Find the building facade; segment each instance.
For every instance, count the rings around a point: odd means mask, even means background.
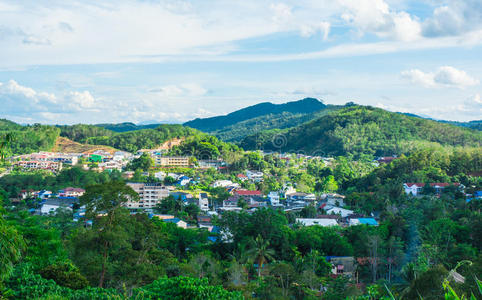
[[[158,183],[127,183],[127,185],[131,187],[139,196],[139,201],[129,201],[125,204],[127,208],[153,208],[163,200],[169,196],[169,190],[164,186]]]

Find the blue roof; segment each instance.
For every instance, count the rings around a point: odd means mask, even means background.
[[[164,219],[163,221],[171,223],[179,223],[177,222],[182,221],[178,218],[174,218],[170,219]]]
[[[475,197],[482,197],[482,191],[477,191],[474,193]]]
[[[362,224],[377,226],[378,226],[378,222],[373,218],[358,218],[359,222]]]
[[[218,238],[214,236],[208,236],[208,240],[212,242],[216,242]]]

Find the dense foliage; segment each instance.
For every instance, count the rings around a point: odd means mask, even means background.
[[[13,138],[9,149],[11,154],[22,154],[31,153],[37,151],[47,151],[53,148],[56,140],[59,135],[60,130],[52,126],[42,125],[38,124],[23,126],[17,124],[6,120],[0,120],[0,138],[2,141],[7,134],[11,134]]]
[[[163,143],[174,138],[180,138],[192,135],[197,133],[196,130],[180,125],[169,125],[165,124],[153,129],[146,129],[116,133],[110,136],[100,136],[87,138],[85,141],[89,144],[100,145],[105,145],[113,147],[117,149],[133,152],[142,149],[153,149],[159,146]]]
[[[94,126],[102,127],[106,129],[111,130],[115,132],[122,132],[139,130],[144,129],[154,129],[160,126],[160,124],[156,124],[138,125],[135,124],[130,122],[126,122],[122,123],[113,123],[97,124]]]
[[[197,119],[184,123],[184,125],[206,132],[221,131],[238,123],[263,116],[266,117],[259,120],[267,120],[269,118],[287,113],[287,116],[300,116],[303,114],[310,114],[314,112],[322,110],[326,107],[323,103],[316,99],[312,98],[306,98],[301,100],[282,104],[274,104],[267,102],[261,103],[241,109],[224,116],[220,116],[201,119]],[[242,126],[237,126],[233,127],[238,129]]]
[[[471,146],[480,147],[482,139],[481,132],[428,120],[382,110],[377,108],[357,106],[352,106],[336,111],[304,124],[287,130],[275,130],[262,132],[245,138],[239,145],[245,149],[262,149],[266,150],[290,152],[302,151],[309,154],[320,155],[373,155],[377,156],[407,153],[414,149],[424,146],[428,142],[452,146]]]

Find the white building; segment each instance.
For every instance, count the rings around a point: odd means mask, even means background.
[[[72,210],[71,205],[72,207],[73,202],[71,201],[62,200],[56,199],[48,199],[41,207],[40,211],[42,215],[47,215],[51,213],[56,213],[57,210],[61,208],[63,209]]]
[[[280,197],[278,192],[271,191],[268,195],[268,199],[270,200],[271,204],[271,205],[276,206],[280,204]]]
[[[333,193],[326,193],[328,194],[324,194],[321,196],[321,200],[326,201],[326,202],[328,205],[339,206],[345,206],[344,200],[345,198],[345,196],[339,194]]]
[[[246,171],[246,175],[250,181],[251,180],[257,182],[263,181],[263,176],[264,176],[263,172],[257,171],[248,171],[250,170]]]
[[[208,197],[206,193],[200,193],[199,196],[199,205],[198,203],[199,208],[203,211],[208,211],[209,209],[209,201]]]
[[[227,187],[233,185],[233,182],[230,180],[218,180],[216,181],[212,184],[214,188],[219,187]]]
[[[157,172],[154,174],[155,178],[156,178],[162,181],[165,179],[166,175],[166,173],[161,171],[159,172]]]
[[[338,224],[336,219],[330,218],[296,218],[296,222],[303,224],[305,226],[312,226],[317,225],[325,227],[330,226],[337,226]]]
[[[354,214],[354,211],[338,207],[326,207],[325,209],[327,213],[328,214],[332,215],[332,214],[336,215],[340,215],[344,218],[349,216],[350,215]]]
[[[169,190],[164,186],[158,183],[127,183],[127,185],[131,187],[134,191],[138,193],[139,197],[139,201],[129,201],[126,203],[126,207],[131,208],[153,208],[164,199],[169,196]]]

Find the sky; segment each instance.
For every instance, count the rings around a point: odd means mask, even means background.
[[[76,0],[0,0],[0,117],[22,123],[61,124],[123,122],[146,123],[178,123],[196,118],[220,115],[261,102],[283,103],[313,96],[328,104],[343,104],[350,101],[394,111],[407,112],[437,119],[465,121],[482,119],[482,0],[305,0],[268,1],[262,0],[223,1],[217,0],[137,0]]]

